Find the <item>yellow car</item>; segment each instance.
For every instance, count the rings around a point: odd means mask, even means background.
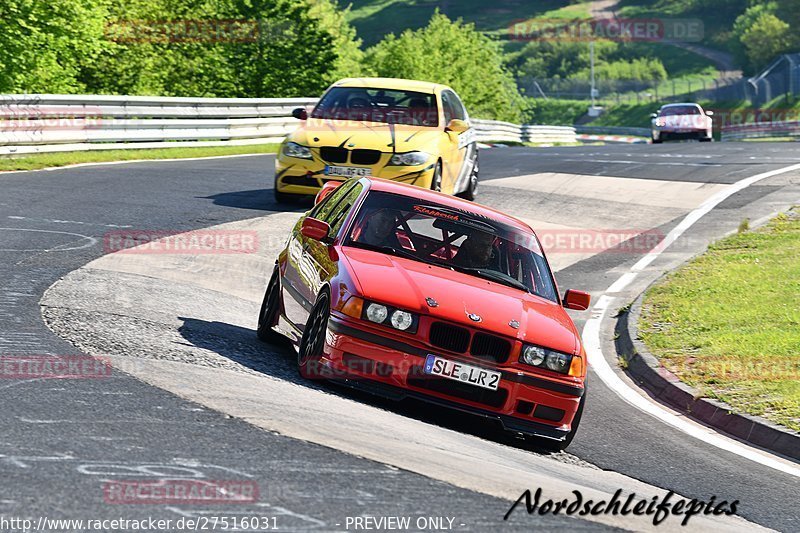
[[[356,176],[373,176],[407,183],[472,199],[476,193],[478,178],[478,151],[466,109],[455,92],[447,86],[427,82],[388,78],[354,78],[340,80],[327,89],[310,114],[303,108],[294,109],[292,115],[302,121],[301,125],[282,142],[277,156],[274,190],[277,202],[284,202],[298,196],[315,195],[326,182],[343,180]]]

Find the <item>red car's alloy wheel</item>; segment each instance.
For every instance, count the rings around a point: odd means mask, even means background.
[[[266,290],[260,311],[257,329],[257,335],[262,341],[273,342],[283,338],[271,328],[277,324],[278,316],[280,309],[280,286],[278,276],[278,270],[276,266],[273,272],[272,276]]]
[[[299,347],[298,362],[298,367],[300,375],[305,378],[320,378],[319,359],[323,352],[329,314],[329,298],[326,292],[322,292],[319,296],[310,314],[309,320],[304,331]]]

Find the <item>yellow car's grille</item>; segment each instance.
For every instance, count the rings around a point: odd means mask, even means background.
[[[326,146],[320,147],[320,156],[325,162],[339,164],[349,162],[358,165],[372,165],[377,164],[381,156],[380,150],[362,149],[356,149],[352,151],[342,147]]]
[[[361,149],[356,149],[351,152],[351,161],[353,164],[364,165],[371,165],[375,164],[380,160],[381,152],[377,150]]]
[[[344,148],[338,147],[332,147],[326,146],[320,148],[320,155],[323,160],[330,163],[346,163],[348,158],[348,150]]]

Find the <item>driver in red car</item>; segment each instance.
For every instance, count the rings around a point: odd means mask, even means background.
[[[491,262],[493,254],[493,245],[495,238],[491,233],[475,230],[462,243],[453,259],[453,264],[461,267],[470,268],[491,268]]]
[[[362,232],[357,241],[377,246],[390,247],[396,249],[400,249],[401,245],[396,235],[397,221],[396,213],[390,209],[378,209],[370,215]]]

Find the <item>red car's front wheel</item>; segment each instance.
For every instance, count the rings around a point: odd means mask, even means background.
[[[323,352],[326,335],[328,319],[330,313],[329,298],[326,292],[321,292],[311,312],[300,342],[298,357],[298,370],[302,377],[311,379],[320,377],[319,360]]]
[[[571,424],[571,428],[565,439],[560,441],[556,441],[548,439],[534,438],[531,443],[534,447],[556,452],[565,450],[572,442],[577,432],[584,408],[586,397],[585,389],[584,394],[581,398],[578,407]]]
[[[280,292],[279,271],[276,266],[271,277],[266,290],[259,315],[257,330],[257,337],[263,341],[272,342],[280,340],[281,336],[272,329],[277,323],[280,310]]]

